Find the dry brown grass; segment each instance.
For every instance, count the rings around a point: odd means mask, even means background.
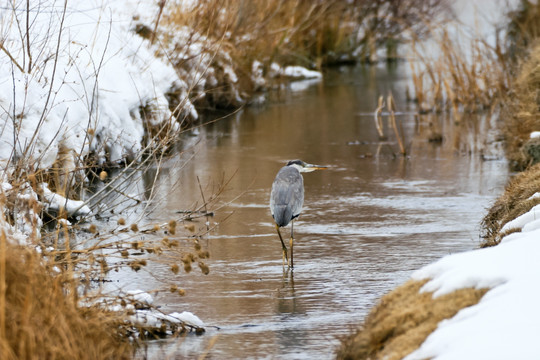
[[[386,49],[388,59],[397,59],[397,45],[410,40],[411,33],[420,38],[427,34],[426,26],[422,19],[428,18],[434,22],[445,17],[449,13],[446,0],[433,0],[427,3],[421,0],[413,0],[406,2],[395,0],[367,1],[325,0],[312,1],[300,0],[269,0],[247,1],[225,0],[199,0],[193,7],[168,7],[161,18],[165,29],[173,29],[172,34],[158,34],[166,49],[167,56],[180,69],[189,69],[197,66],[197,57],[212,57],[210,66],[217,80],[203,90],[209,95],[200,98],[208,101],[217,96],[219,104],[234,104],[234,98],[227,95],[230,85],[224,79],[227,75],[223,65],[228,62],[238,77],[238,86],[241,96],[248,97],[255,91],[261,90],[259,83],[251,80],[254,61],[261,62],[262,76],[268,79],[267,75],[271,73],[271,63],[282,65],[299,65],[309,68],[320,68],[325,65],[376,61],[379,49]],[[198,55],[184,51],[186,43],[204,43]],[[191,31],[187,41],[170,46],[170,42],[175,40],[175,34]],[[230,59],[223,58],[221,51],[226,52]],[[265,86],[273,87],[276,81]]]
[[[283,64],[300,64],[310,67],[314,62],[320,65],[328,60],[330,53],[341,54],[351,53],[354,49],[355,42],[350,39],[358,26],[356,21],[361,2],[347,2],[339,0],[323,1],[289,1],[285,0],[253,1],[205,0],[198,2],[196,6],[190,9],[176,7],[166,19],[171,24],[186,26],[209,38],[221,41],[220,45],[230,52],[240,68],[250,71],[252,62],[256,60],[265,61],[266,68],[273,61]]]
[[[43,265],[43,259],[35,250],[11,245],[2,229],[0,240],[0,359],[120,359],[132,357],[133,347],[127,339],[119,334],[122,318],[94,308],[82,308],[77,305],[76,286],[64,277],[52,275],[51,270]]]
[[[483,38],[463,34],[459,37],[450,37],[447,30],[433,29],[433,38],[436,44],[436,51],[432,48],[434,44],[428,43],[429,48],[425,48],[425,43],[417,42],[413,43],[414,58],[418,61],[410,63],[412,74],[412,80],[416,98],[421,112],[432,111],[452,111],[458,121],[460,112],[474,112],[485,109],[489,109],[503,98],[507,92],[511,82],[511,76],[506,58],[500,46],[491,47]],[[464,41],[460,37],[469,38],[468,42]]]
[[[518,59],[525,56],[528,50],[535,41],[536,39],[540,37],[540,22],[538,16],[540,13],[540,3],[527,0],[521,1],[520,7],[517,10],[513,11],[508,14],[509,21],[508,30],[508,37],[511,43],[511,54],[514,59]]]
[[[427,281],[409,281],[383,297],[378,304],[367,317],[361,327],[355,333],[344,339],[337,355],[337,359],[374,359],[399,360],[419,347],[429,334],[435,330],[439,322],[452,317],[460,310],[478,303],[488,289],[461,289],[434,299],[431,293],[419,293],[420,289]]]
[[[540,83],[540,45],[538,41],[540,34],[540,4],[528,1],[522,1],[518,10],[509,13],[508,40],[508,58],[512,60],[516,69],[512,71],[515,81],[505,100],[503,111],[503,117],[505,124],[504,130],[506,141],[507,156],[514,170],[522,170],[535,163],[540,162],[540,154],[538,141],[529,141],[530,132],[540,130],[540,113],[538,105],[540,101],[538,90]]]
[[[533,163],[538,162],[539,159],[534,159],[534,154],[526,147],[531,131],[540,131],[540,112],[539,107],[540,99],[538,91],[540,84],[540,45],[536,44],[532,49],[527,59],[520,68],[510,97],[505,107],[505,133],[507,144],[507,155],[512,165],[516,169],[523,169]]]
[[[482,245],[483,247],[497,245],[505,234],[501,233],[500,231],[504,225],[508,222],[529,211],[531,208],[540,203],[540,198],[532,198],[530,197],[540,190],[540,164],[537,164],[525,171],[518,174],[508,183],[502,196],[498,198],[494,205],[490,209],[482,222],[482,226],[484,230],[485,241]],[[518,231],[516,229],[511,232]]]

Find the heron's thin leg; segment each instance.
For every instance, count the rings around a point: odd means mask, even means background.
[[[276,223],[276,229],[279,236],[280,240],[282,244],[283,256],[283,267],[285,264],[285,260],[287,260],[287,265],[288,263],[287,249],[282,238],[279,228],[279,227]]]
[[[292,220],[291,223],[291,233],[290,244],[291,266],[290,264],[291,270],[294,267],[293,262],[293,242],[294,238],[293,235],[294,233],[293,228],[294,220]]]

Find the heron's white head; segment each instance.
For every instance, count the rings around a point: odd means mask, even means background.
[[[318,165],[309,164],[301,160],[292,160],[288,162],[286,166],[291,166],[295,168],[300,172],[311,172],[317,170],[322,170],[327,169],[327,167]]]

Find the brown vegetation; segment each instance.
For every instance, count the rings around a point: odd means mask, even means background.
[[[129,358],[134,350],[126,337],[120,336],[120,325],[124,320],[117,315],[105,312],[97,308],[79,306],[77,300],[77,284],[71,279],[61,276],[52,275],[53,269],[44,266],[42,257],[32,249],[16,246],[9,242],[5,232],[1,229],[0,242],[0,358],[7,360],[12,359],[116,359]]]
[[[415,1],[406,2],[390,0],[369,1],[363,0],[348,1],[342,0],[321,1],[287,0],[253,1],[205,0],[196,2],[192,7],[169,7],[162,17],[165,31],[171,33],[159,34],[166,56],[182,71],[195,68],[211,70],[214,81],[205,82],[200,90],[194,85],[200,107],[214,106],[219,107],[236,106],[244,100],[248,100],[254,93],[273,84],[263,84],[252,76],[257,72],[266,80],[280,78],[273,73],[272,64],[287,65],[299,65],[309,68],[320,68],[325,65],[363,61],[371,62],[377,60],[377,49],[386,49],[387,59],[397,59],[397,45],[407,41],[412,33],[417,39],[427,34],[424,18],[434,22],[450,13],[445,0]],[[178,34],[187,31],[184,43],[203,43],[196,53],[188,51],[186,45],[176,41]],[[233,68],[238,78],[238,82],[230,80],[227,67]],[[210,57],[210,63],[202,59]]]
[[[520,8],[509,14],[508,55],[517,66],[514,83],[505,100],[503,109],[504,131],[506,139],[507,155],[512,167],[517,170],[522,170],[533,164],[540,162],[540,146],[538,139],[530,139],[531,132],[540,130],[540,117],[538,88],[540,87],[540,47],[537,40],[540,35],[540,4],[526,0],[521,2]]]
[[[374,359],[396,360],[401,359],[419,347],[431,332],[435,330],[439,322],[452,317],[461,309],[477,304],[488,289],[474,289],[470,288],[457,290],[452,293],[433,298],[433,294],[428,292],[420,293],[421,286],[425,285],[426,281],[410,281],[401,286],[384,296],[366,318],[360,328],[353,334],[344,339],[337,355],[338,359]]]
[[[507,145],[507,155],[514,169],[523,169],[532,164],[540,162],[539,149],[538,141],[529,139],[532,131],[540,131],[540,112],[539,107],[540,99],[538,93],[540,86],[540,46],[534,46],[527,59],[520,68],[511,96],[505,106],[505,133]]]
[[[504,50],[499,43],[494,48],[482,38],[475,38],[474,34],[461,34],[455,38],[450,37],[448,30],[433,29],[433,37],[435,44],[431,43],[414,42],[412,48],[414,57],[417,61],[410,61],[415,98],[418,103],[420,112],[435,111],[452,111],[455,118],[459,120],[461,112],[474,112],[485,109],[490,109],[506,95],[512,79],[507,59]],[[434,52],[433,46],[439,51]],[[469,45],[462,45],[468,41]],[[462,38],[469,39],[464,42]]]
[[[506,187],[503,195],[499,197],[483,219],[482,224],[485,234],[485,240],[482,247],[497,245],[504,235],[508,235],[508,233],[500,233],[502,227],[508,222],[529,211],[531,208],[540,203],[540,198],[531,198],[531,196],[540,191],[540,164],[536,164],[527,170],[516,175],[509,183]],[[521,229],[513,229],[512,232],[519,231]]]

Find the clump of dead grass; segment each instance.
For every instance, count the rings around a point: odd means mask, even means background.
[[[515,85],[512,90],[511,96],[505,107],[505,126],[504,131],[507,143],[507,155],[514,169],[523,169],[532,164],[538,161],[527,147],[530,137],[531,132],[536,131],[540,131],[540,111],[538,105],[540,101],[538,90],[540,86],[540,44],[535,44],[526,60],[522,65],[516,78]]]
[[[540,3],[528,1],[522,1],[518,9],[508,14],[508,37],[507,54],[514,68],[510,70],[515,80],[505,99],[503,108],[504,130],[506,141],[507,156],[513,169],[520,171],[540,161],[539,145],[537,140],[530,140],[531,132],[540,130],[540,113],[538,105],[540,101],[538,90],[540,83],[540,45],[538,41],[540,34]]]
[[[375,359],[396,360],[401,359],[419,347],[431,332],[435,330],[440,321],[453,317],[461,309],[477,304],[488,289],[474,289],[470,288],[457,290],[452,293],[433,298],[433,294],[428,292],[420,293],[420,289],[428,281],[415,281],[411,280],[384,296],[376,307],[372,310],[358,330],[343,340],[337,355],[337,359]]]
[[[32,358],[57,359],[126,359],[131,357],[134,349],[126,337],[120,334],[123,318],[113,313],[109,313],[97,308],[78,306],[76,285],[64,277],[52,274],[53,269],[44,266],[43,258],[32,249],[11,244],[3,230],[1,230],[0,245],[0,359],[28,359]]]
[[[529,211],[531,208],[540,203],[540,197],[530,198],[540,190],[540,164],[537,164],[525,171],[518,174],[508,183],[502,196],[498,198],[494,205],[490,208],[487,214],[482,220],[482,224],[485,240],[482,245],[484,247],[497,245],[504,236],[509,234],[509,232],[501,233],[501,230],[506,223]],[[512,229],[512,232],[519,231],[522,229]]]

